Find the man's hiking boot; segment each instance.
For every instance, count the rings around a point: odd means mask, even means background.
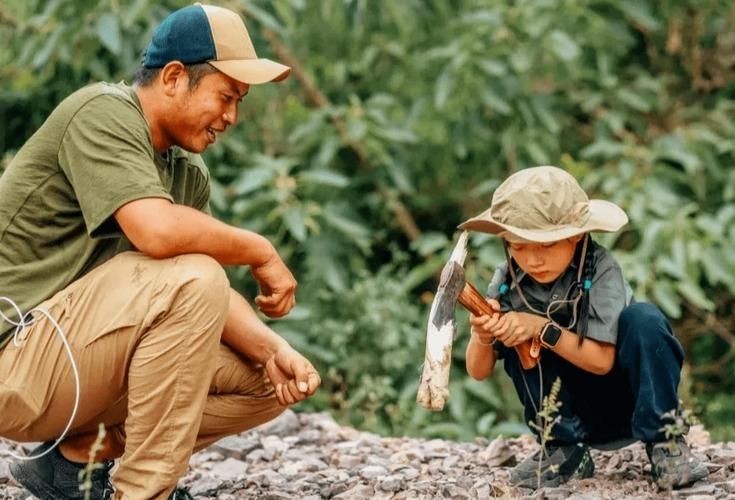
[[[655,443],[646,443],[646,451],[651,463],[652,476],[659,488],[664,489],[676,489],[691,484],[708,476],[708,468],[694,456],[683,438],[679,437],[674,440]]]
[[[81,500],[85,498],[85,492],[80,489],[82,482],[79,473],[85,469],[86,464],[78,464],[65,459],[61,454],[57,447],[43,457],[31,460],[17,460],[10,465],[10,471],[14,479],[34,495],[41,500],[58,500],[62,499]],[[102,499],[109,484],[109,472],[115,462],[109,461],[97,464],[91,475],[90,498]],[[38,455],[46,451],[54,442],[45,442],[32,451],[30,456]]]
[[[40,500],[84,500],[85,492],[81,487],[83,480],[79,473],[85,469],[86,465],[72,462],[63,457],[57,447],[43,457],[28,461],[17,460],[10,465],[10,471],[14,479]],[[94,500],[107,500],[113,498],[114,490],[110,481],[110,471],[115,461],[106,461],[101,463],[96,463],[91,475],[91,483],[89,489],[89,499]],[[187,488],[177,488],[168,496],[169,500],[194,500]],[[53,445],[53,442],[45,442],[31,452],[30,456],[40,455]]]
[[[510,477],[511,484],[519,487],[535,489],[539,487],[556,487],[574,478],[587,478],[592,476],[594,472],[594,463],[590,455],[588,446],[581,443],[564,446],[547,446],[540,449],[535,453],[521,462],[511,470]]]

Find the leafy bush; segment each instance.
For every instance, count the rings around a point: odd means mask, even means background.
[[[443,435],[462,438],[505,431],[502,424],[521,419],[506,377],[487,383],[469,382],[461,367],[467,325],[461,318],[449,410],[440,414],[423,413],[414,402],[427,313],[437,274],[450,250],[457,223],[487,207],[492,191],[511,171],[537,164],[557,164],[573,172],[592,196],[617,201],[632,220],[623,233],[598,237],[617,255],[639,298],[655,301],[676,323],[676,330],[687,351],[684,403],[711,411],[701,419],[721,437],[735,438],[725,410],[735,379],[732,303],[735,290],[735,177],[731,174],[735,152],[732,97],[735,86],[735,5],[729,0],[524,0],[520,1],[456,0],[367,2],[360,0],[284,1],[242,0],[225,3],[245,14],[259,54],[294,65],[293,77],[281,84],[254,88],[241,109],[241,123],[205,155],[215,178],[213,197],[216,213],[229,222],[262,232],[276,244],[300,280],[299,306],[292,319],[273,325],[315,358],[325,376],[325,389],[303,408],[328,408],[343,420],[384,433]],[[154,26],[171,10],[189,3],[178,0],[101,2],[9,0],[0,5],[0,152],[7,158],[27,139],[61,98],[89,81],[129,79]],[[502,254],[496,240],[476,234],[471,242],[468,276],[482,289]],[[230,272],[237,287],[252,294],[253,283],[242,268]]]

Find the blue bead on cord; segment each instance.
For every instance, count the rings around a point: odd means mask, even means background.
[[[504,283],[500,285],[499,290],[499,294],[502,295],[503,295],[508,292],[509,288],[509,286],[505,283]]]
[[[584,290],[588,290],[590,289],[592,285],[592,281],[589,279],[585,279],[584,282]]]

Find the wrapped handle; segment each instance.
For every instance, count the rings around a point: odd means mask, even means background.
[[[475,316],[490,315],[496,312],[490,306],[483,295],[470,283],[466,282],[459,296],[458,301],[470,312]],[[536,366],[540,358],[540,344],[538,338],[534,338],[516,346],[515,347],[522,366],[526,370],[530,369]]]

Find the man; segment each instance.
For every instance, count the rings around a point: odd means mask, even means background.
[[[172,13],[155,31],[132,87],[100,83],[81,89],[64,100],[17,154],[0,180],[0,294],[13,300],[0,303],[0,310],[15,323],[0,326],[0,436],[19,441],[45,441],[31,454],[39,459],[15,462],[10,470],[18,481],[39,498],[82,498],[77,476],[103,423],[107,432],[94,458],[102,464],[93,475],[91,497],[123,499],[174,498],[177,480],[185,472],[190,454],[228,435],[254,427],[279,415],[286,407],[312,395],[321,382],[313,366],[259,319],[246,300],[231,289],[221,265],[249,265],[262,293],[254,300],[261,311],[271,317],[282,317],[294,307],[296,281],[271,244],[258,234],[221,223],[208,214],[209,183],[207,170],[199,155],[237,120],[238,104],[253,84],[282,80],[291,68],[257,56],[241,17],[224,8],[195,4]],[[108,487],[112,459],[119,462]]]

